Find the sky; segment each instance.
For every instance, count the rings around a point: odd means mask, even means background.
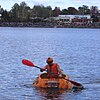
[[[78,9],[78,7],[83,7],[81,6],[86,5],[90,8],[92,6],[97,6],[99,9],[100,11],[100,0],[0,0],[0,4],[2,8],[7,10],[7,11],[11,10],[11,6],[12,8],[14,4],[17,3],[19,4],[24,1],[29,7],[33,8],[34,5],[44,5],[46,8],[46,6],[50,6],[54,9],[56,7],[60,7],[60,9],[67,9],[69,7],[76,7],[74,8]]]

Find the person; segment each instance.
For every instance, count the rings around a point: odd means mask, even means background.
[[[49,59],[48,57],[46,61],[47,65],[45,66],[43,66],[45,67],[40,69],[41,72],[46,71],[47,71],[47,77],[52,78],[56,78],[60,76],[61,78],[62,74],[62,71],[57,63],[53,63],[53,58],[49,57]]]

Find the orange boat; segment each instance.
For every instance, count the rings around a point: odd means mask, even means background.
[[[53,88],[66,89],[72,89],[73,88],[73,84],[65,79],[68,79],[68,76],[63,74],[62,77],[56,78],[47,78],[47,73],[42,73],[44,74],[39,75],[35,80],[33,83],[34,88],[35,87],[46,88]]]
[[[84,89],[84,86],[83,88],[82,84],[79,83],[71,80],[69,80],[67,75],[63,74],[62,77],[52,78],[48,78],[47,75],[48,77],[47,73],[42,73],[44,74],[39,75],[35,80],[33,83],[33,86],[43,88],[52,88],[67,89],[74,89],[72,88],[77,89]],[[22,61],[23,64],[31,67],[35,67],[39,69],[42,69],[39,67],[34,65],[31,61],[24,59]]]

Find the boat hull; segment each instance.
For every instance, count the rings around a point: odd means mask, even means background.
[[[59,78],[47,78],[46,75],[47,77],[47,73],[42,73],[44,74],[39,75],[35,80],[33,83],[34,88],[35,87],[46,88],[53,88],[66,89],[72,89],[73,87],[72,83],[64,79],[65,78],[69,79],[68,78],[66,75],[62,75],[65,77]]]

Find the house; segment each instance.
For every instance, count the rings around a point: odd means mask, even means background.
[[[60,15],[57,17],[52,17],[53,19],[61,23],[61,22],[64,23],[72,23],[74,20],[74,22],[77,21],[75,22],[80,21],[78,22],[88,21],[92,18],[91,17],[90,15]]]

